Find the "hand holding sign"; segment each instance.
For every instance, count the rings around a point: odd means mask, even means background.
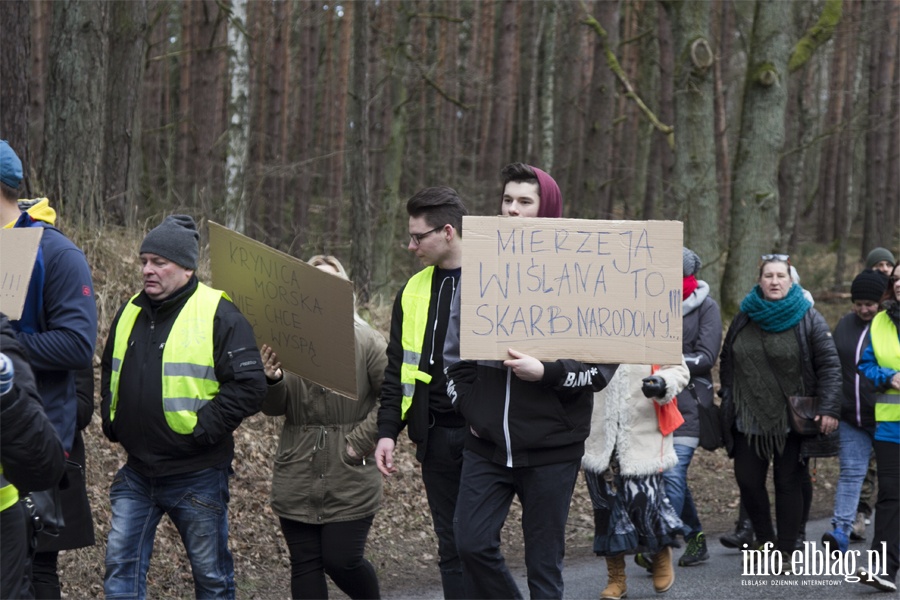
[[[510,348],[507,353],[514,358],[504,361],[504,365],[512,370],[514,375],[520,379],[525,381],[536,382],[541,380],[544,374],[544,366],[539,360],[531,356],[516,351]]]

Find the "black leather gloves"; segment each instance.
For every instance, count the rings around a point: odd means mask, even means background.
[[[666,384],[664,379],[660,376],[656,375],[652,375],[643,379],[642,391],[646,398],[656,397],[661,398],[665,397],[666,393]]]

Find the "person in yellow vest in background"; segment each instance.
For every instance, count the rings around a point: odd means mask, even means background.
[[[455,190],[448,187],[430,187],[422,190],[409,199],[407,206],[409,217],[409,251],[415,253],[425,268],[413,276],[397,295],[393,308],[381,405],[378,415],[378,440],[375,452],[376,465],[385,477],[396,471],[393,454],[398,435],[407,424],[409,438],[417,445],[416,458],[421,464],[422,476],[438,543],[439,563],[444,598],[464,598],[463,576],[454,536],[453,521],[461,474],[463,444],[466,436],[465,421],[454,409],[447,395],[446,380],[443,370],[443,347],[449,319],[451,298],[458,284],[461,268],[462,217],[468,212]]]
[[[882,591],[897,592],[896,580],[900,561],[900,332],[900,265],[895,265],[891,273],[888,287],[882,298],[881,306],[885,309],[872,319],[869,336],[871,343],[865,350],[859,362],[859,372],[874,383],[877,393],[875,407],[876,428],[873,445],[877,464],[878,494],[875,509],[875,524],[871,550],[882,554],[883,543],[886,550],[886,565],[880,565],[880,572],[866,572],[862,568],[859,573],[861,582]]]
[[[145,598],[146,578],[157,525],[166,513],[179,532],[191,564],[196,597],[235,598],[233,559],[228,547],[229,479],[234,451],[233,432],[245,418],[258,412],[266,391],[266,380],[251,326],[226,295],[199,282],[195,274],[200,240],[193,218],[186,215],[170,215],[144,238],[140,249],[143,289],[122,306],[112,323],[102,359],[101,408],[104,435],[125,448],[128,462],[115,475],[110,490],[112,518],[106,551],[104,589],[107,598]]]
[[[65,463],[65,456],[62,444],[52,424],[43,411],[35,380],[24,350],[17,340],[13,328],[4,314],[0,313],[0,436],[0,598],[32,598],[27,566],[30,535],[26,526],[26,510],[18,498],[30,492],[48,489],[56,485],[62,476]]]

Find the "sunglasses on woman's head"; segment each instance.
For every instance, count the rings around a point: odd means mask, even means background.
[[[760,257],[763,262],[774,261],[778,261],[789,262],[789,255],[785,254],[765,254]]]

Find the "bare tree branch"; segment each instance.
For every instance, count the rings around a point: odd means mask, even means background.
[[[622,84],[626,91],[626,97],[631,98],[639,108],[646,116],[656,129],[665,134],[670,147],[674,149],[674,128],[661,122],[650,108],[646,105],[632,86],[614,53],[607,45],[607,33],[596,19],[589,11],[584,1],[582,0],[582,5],[585,15],[581,22],[594,30],[601,39],[603,51],[608,65]]]

